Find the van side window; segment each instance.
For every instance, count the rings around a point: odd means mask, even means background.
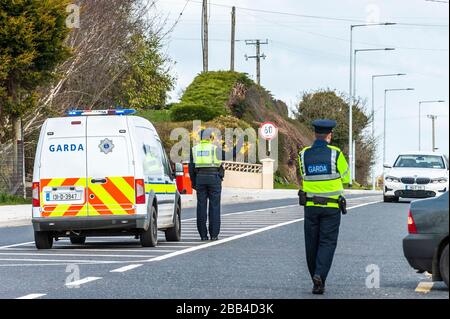
[[[157,141],[158,144],[160,148],[160,152],[162,157],[162,161],[164,168],[165,175],[170,177],[171,175],[172,177],[172,172],[169,161],[167,157],[166,153],[160,141]]]

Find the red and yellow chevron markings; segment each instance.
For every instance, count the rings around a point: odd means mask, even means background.
[[[135,213],[134,204],[135,200],[134,179],[133,177],[108,177],[106,184],[95,184],[89,183],[89,196],[94,195],[93,198],[89,198],[88,205],[89,216],[110,215],[130,215]]]
[[[108,177],[105,184],[94,184],[89,181],[92,179],[80,178],[64,178],[42,179],[40,184],[41,200],[41,207],[43,207],[42,217],[65,217],[74,216],[79,217],[107,215],[130,215],[135,213],[134,205],[135,201],[134,177]],[[82,204],[45,204],[43,198],[43,189],[46,187],[61,187],[64,186],[78,186],[88,190],[85,194],[84,200]]]

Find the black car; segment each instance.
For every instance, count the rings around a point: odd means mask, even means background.
[[[447,192],[440,197],[415,201],[411,203],[408,219],[408,227],[409,235],[403,239],[403,246],[404,254],[411,266],[421,272],[427,271],[432,274],[432,281],[444,281],[448,287],[449,283],[449,192]]]

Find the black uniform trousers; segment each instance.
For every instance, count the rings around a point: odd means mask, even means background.
[[[219,173],[209,173],[207,174],[197,173],[196,178],[197,204],[197,227],[200,237],[204,238],[208,236],[207,219],[209,219],[209,233],[211,237],[216,237],[220,234],[221,214],[221,203],[222,181]]]
[[[341,211],[337,208],[313,207],[305,207],[305,214],[304,227],[306,251],[307,263],[311,278],[315,275],[319,275],[322,279],[325,282],[332,264],[333,259],[337,244],[339,229],[341,218]]]

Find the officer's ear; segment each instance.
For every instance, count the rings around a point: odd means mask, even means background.
[[[330,142],[332,141],[333,136],[333,132],[331,132],[327,137],[327,141]]]

